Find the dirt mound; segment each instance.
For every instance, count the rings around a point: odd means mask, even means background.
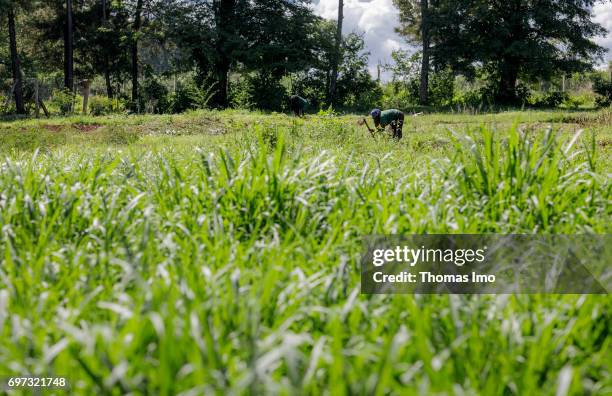
[[[102,127],[102,125],[96,124],[72,124],[73,127],[81,132],[91,132],[96,130]]]
[[[64,127],[61,125],[54,125],[46,124],[42,126],[45,129],[52,132],[58,132]]]

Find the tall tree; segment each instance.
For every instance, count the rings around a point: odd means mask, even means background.
[[[113,98],[113,89],[111,81],[110,69],[108,53],[105,50],[104,55],[104,75],[107,93],[107,98]],[[101,14],[102,24],[103,28],[107,28],[108,14],[108,0],[101,0]]]
[[[394,0],[395,5],[399,8],[400,26],[395,30],[411,42],[419,42],[422,50],[419,92],[419,100],[421,104],[426,105],[429,101],[429,83],[430,61],[430,29],[431,31],[430,5],[428,0]]]
[[[175,0],[172,7],[166,5],[164,18],[169,34],[186,55],[186,59],[181,62],[184,67],[190,63],[196,68],[198,85],[204,89],[214,88],[215,92],[211,105],[225,108],[229,103],[228,77],[231,70],[239,71],[252,80],[252,89],[258,91],[257,98],[263,101],[255,103],[263,108],[278,110],[282,100],[282,93],[278,90],[281,78],[288,73],[306,68],[312,60],[313,32],[316,19],[307,0],[280,1],[276,0],[224,0],[183,2]]]
[[[9,42],[12,72],[14,88],[14,95],[17,114],[25,114],[25,110],[23,94],[22,74],[19,56],[17,49],[17,39],[15,23],[15,8],[14,3],[10,2],[6,5],[7,9],[9,37]]]
[[[419,92],[420,103],[424,105],[428,104],[429,98],[428,99],[429,85],[430,53],[429,31],[428,4],[428,0],[420,0],[421,18],[421,28],[422,50],[422,57]]]
[[[232,61],[231,56],[231,50],[232,40],[236,35],[235,13],[236,0],[219,0],[215,6],[215,14],[217,30],[216,45],[217,55],[214,64],[217,76],[217,85],[215,101],[219,106],[224,107],[228,106],[228,78]]]
[[[338,12],[336,33],[335,44],[335,50],[333,56],[333,58],[331,74],[329,90],[329,95],[328,102],[333,106],[336,100],[336,95],[338,75],[338,70],[340,62],[342,58],[342,36],[343,14],[344,4],[343,0],[338,0]]]
[[[351,32],[350,34],[343,36],[342,57],[339,67],[339,77],[337,81],[335,101],[337,105],[349,106],[356,110],[363,110],[372,106],[379,101],[382,92],[380,86],[371,76],[368,70],[369,53],[365,49],[364,37]],[[292,74],[292,92],[307,98],[315,108],[328,101],[331,64],[334,58],[336,35],[336,21],[319,20],[313,31],[314,35],[313,40],[316,45],[314,49],[314,58],[309,64],[301,70]]]
[[[184,70],[186,66],[195,67],[197,75],[196,79],[199,86],[207,90],[212,89],[214,93],[210,104],[217,107],[226,107],[228,103],[228,85],[230,69],[237,62],[240,57],[245,56],[248,43],[246,37],[250,32],[246,25],[253,17],[250,9],[253,5],[246,0],[220,0],[189,2],[173,0],[167,0],[169,4],[164,7],[164,20],[169,34],[186,55],[186,59],[182,60],[181,65]],[[254,48],[256,44],[252,43],[250,47]]]
[[[64,83],[66,89],[72,92],[74,89],[74,63],[73,54],[74,46],[73,39],[74,41],[73,16],[73,4],[72,0],[66,0],[66,17],[64,29]]]
[[[432,56],[437,67],[449,66],[457,72],[471,75],[478,66],[487,73],[495,101],[504,104],[517,104],[520,100],[517,95],[517,83],[519,79],[527,80],[546,79],[558,74],[584,71],[592,67],[594,61],[603,53],[604,49],[593,42],[594,37],[605,34],[605,29],[591,19],[591,10],[596,0],[568,0],[564,1],[548,0],[440,0],[432,17],[430,33],[435,44],[432,48]]]
[[[132,89],[132,101],[134,106],[138,109],[138,103],[139,99],[138,90],[138,78],[139,74],[138,57],[138,36],[141,28],[142,18],[143,0],[137,0],[135,11],[134,21],[133,28],[133,35],[131,53],[132,69],[131,67]]]

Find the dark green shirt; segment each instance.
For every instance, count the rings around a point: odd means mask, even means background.
[[[390,109],[381,112],[380,120],[380,124],[383,128],[390,124],[394,121],[398,120],[403,113],[400,111],[396,109]]]
[[[295,95],[290,99],[295,100],[301,104],[302,108],[306,109],[306,108],[308,105],[309,104],[307,100],[297,95]]]

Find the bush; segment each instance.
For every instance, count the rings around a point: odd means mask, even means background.
[[[597,75],[593,79],[593,90],[597,95],[595,102],[598,107],[607,107],[612,105],[612,81],[605,81],[602,77]]]
[[[442,70],[444,71],[435,72],[430,74],[429,83],[429,101],[432,106],[448,106],[452,104],[454,93],[454,85],[455,75],[449,70]]]
[[[160,82],[158,78],[149,75],[145,80],[142,86],[142,98],[145,112],[159,114],[167,112],[170,109],[168,97],[168,90],[165,85]]]
[[[250,96],[256,107],[260,109],[272,111],[278,111],[283,110],[288,106],[284,99],[287,95],[285,89],[281,84],[279,79],[269,73],[263,71],[253,76],[248,76],[250,87]]]
[[[392,83],[386,87],[382,100],[384,107],[405,108],[419,104],[419,98],[420,76],[416,75],[402,83]],[[450,106],[454,101],[454,84],[455,76],[449,71],[443,71],[439,72],[431,72],[429,78],[429,104],[433,106]],[[379,91],[379,96],[383,93]]]
[[[169,107],[173,113],[181,113],[185,111],[208,107],[208,104],[214,93],[215,84],[211,84],[208,88],[199,88],[194,82],[188,82],[190,83],[182,84],[177,87],[176,93],[170,95]]]
[[[286,89],[289,94],[297,94],[309,100],[311,110],[315,110],[326,105],[327,101],[326,77],[325,73],[318,70],[311,70],[307,72],[301,72],[291,75],[291,81],[287,85]]]
[[[569,94],[565,92],[555,91],[538,96],[533,96],[529,102],[532,106],[537,107],[552,108],[557,107],[563,103],[569,100]]]
[[[96,95],[91,97],[90,96],[88,108],[90,114],[94,116],[99,116],[109,114],[116,112],[121,112],[125,111],[125,102],[121,100],[117,99],[111,99],[105,96],[100,96]]]
[[[453,104],[456,105],[472,107],[478,106],[481,102],[481,98],[480,91],[476,89],[473,89],[465,91],[458,91],[454,92],[453,99]]]
[[[592,96],[585,94],[574,94],[576,95],[569,94],[567,100],[563,104],[570,108],[578,108],[582,106],[591,105],[594,103]]]
[[[531,97],[531,91],[529,87],[525,84],[521,83],[518,83],[516,87],[516,95],[518,102],[522,105],[528,104]]]
[[[241,78],[236,81],[230,82],[230,103],[233,108],[244,109],[248,110],[253,108],[254,106],[251,95],[252,91],[252,84],[248,78]]]
[[[195,98],[194,86],[190,83],[191,84],[179,85],[177,88],[175,93],[170,96],[170,104],[172,113],[181,113],[185,111],[197,108],[197,102]]]
[[[382,106],[386,108],[392,108],[403,109],[408,108],[417,104],[418,102],[418,98],[416,98],[412,95],[411,91],[400,85],[400,83],[389,84],[386,88],[382,99]]]
[[[51,105],[62,115],[66,115],[70,114],[74,112],[75,104],[78,98],[74,93],[66,89],[61,90],[54,90],[50,101]]]
[[[383,96],[382,88],[374,81],[372,79],[371,82],[367,88],[342,97],[344,98],[339,98],[340,102],[340,106],[344,106],[356,111],[362,111],[369,110],[380,103]]]

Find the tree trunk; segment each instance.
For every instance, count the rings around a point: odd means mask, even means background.
[[[500,77],[496,98],[496,101],[501,104],[517,104],[516,88],[516,84],[518,77],[518,62],[511,59],[504,59],[501,64]]]
[[[34,93],[35,107],[35,117],[38,118],[39,118],[40,114],[40,108],[39,89],[39,83],[37,79],[35,81]]]
[[[73,19],[72,0],[66,0],[66,20],[64,36],[64,66],[65,88],[73,93],[74,87],[73,52]]]
[[[333,58],[331,75],[330,80],[329,95],[328,101],[333,107],[336,103],[336,96],[338,73],[339,65],[341,61],[342,30],[343,20],[343,8],[344,4],[343,0],[339,0],[338,9],[338,14],[336,36],[334,53]]]
[[[26,114],[24,104],[21,69],[20,62],[17,50],[15,20],[14,10],[11,5],[8,10],[8,23],[9,33],[10,49],[12,73],[14,84],[14,94],[17,114]]]
[[[220,107],[224,108],[228,106],[228,76],[230,68],[230,64],[229,60],[225,57],[216,63],[217,75],[217,82],[218,86],[217,93],[215,101]]]
[[[107,67],[104,74],[105,74],[105,79],[107,95],[108,98],[111,99],[113,98],[114,94],[112,85],[111,80],[110,72]]]
[[[113,88],[111,83],[110,68],[109,62],[108,55],[105,50],[104,59],[104,74],[106,86],[107,96],[111,100],[113,97]],[[102,0],[102,23],[105,27],[107,23],[107,0]]]
[[[88,109],[88,104],[90,93],[90,81],[88,80],[84,80],[83,83],[83,91],[82,95],[83,95],[82,109],[82,113],[86,116]]]
[[[132,51],[131,55],[132,67],[131,73],[132,81],[132,99],[133,105],[139,112],[139,108],[138,79],[139,72],[138,61],[138,38],[137,36],[140,30],[141,24],[141,17],[143,4],[143,0],[138,0],[137,2],[134,23],[133,28],[133,32],[134,36],[132,42]]]
[[[216,9],[216,26],[217,31],[216,54],[217,57],[214,65],[216,76],[217,87],[215,87],[214,103],[218,106],[223,108],[228,106],[228,77],[231,65],[231,61],[228,49],[231,44],[227,39],[234,35],[234,31],[235,27],[233,14],[236,0],[220,0],[218,3],[218,9]]]
[[[421,71],[420,80],[419,95],[420,105],[427,105],[429,101],[428,94],[428,86],[430,63],[430,46],[428,12],[428,0],[420,0],[421,16],[422,55]]]

